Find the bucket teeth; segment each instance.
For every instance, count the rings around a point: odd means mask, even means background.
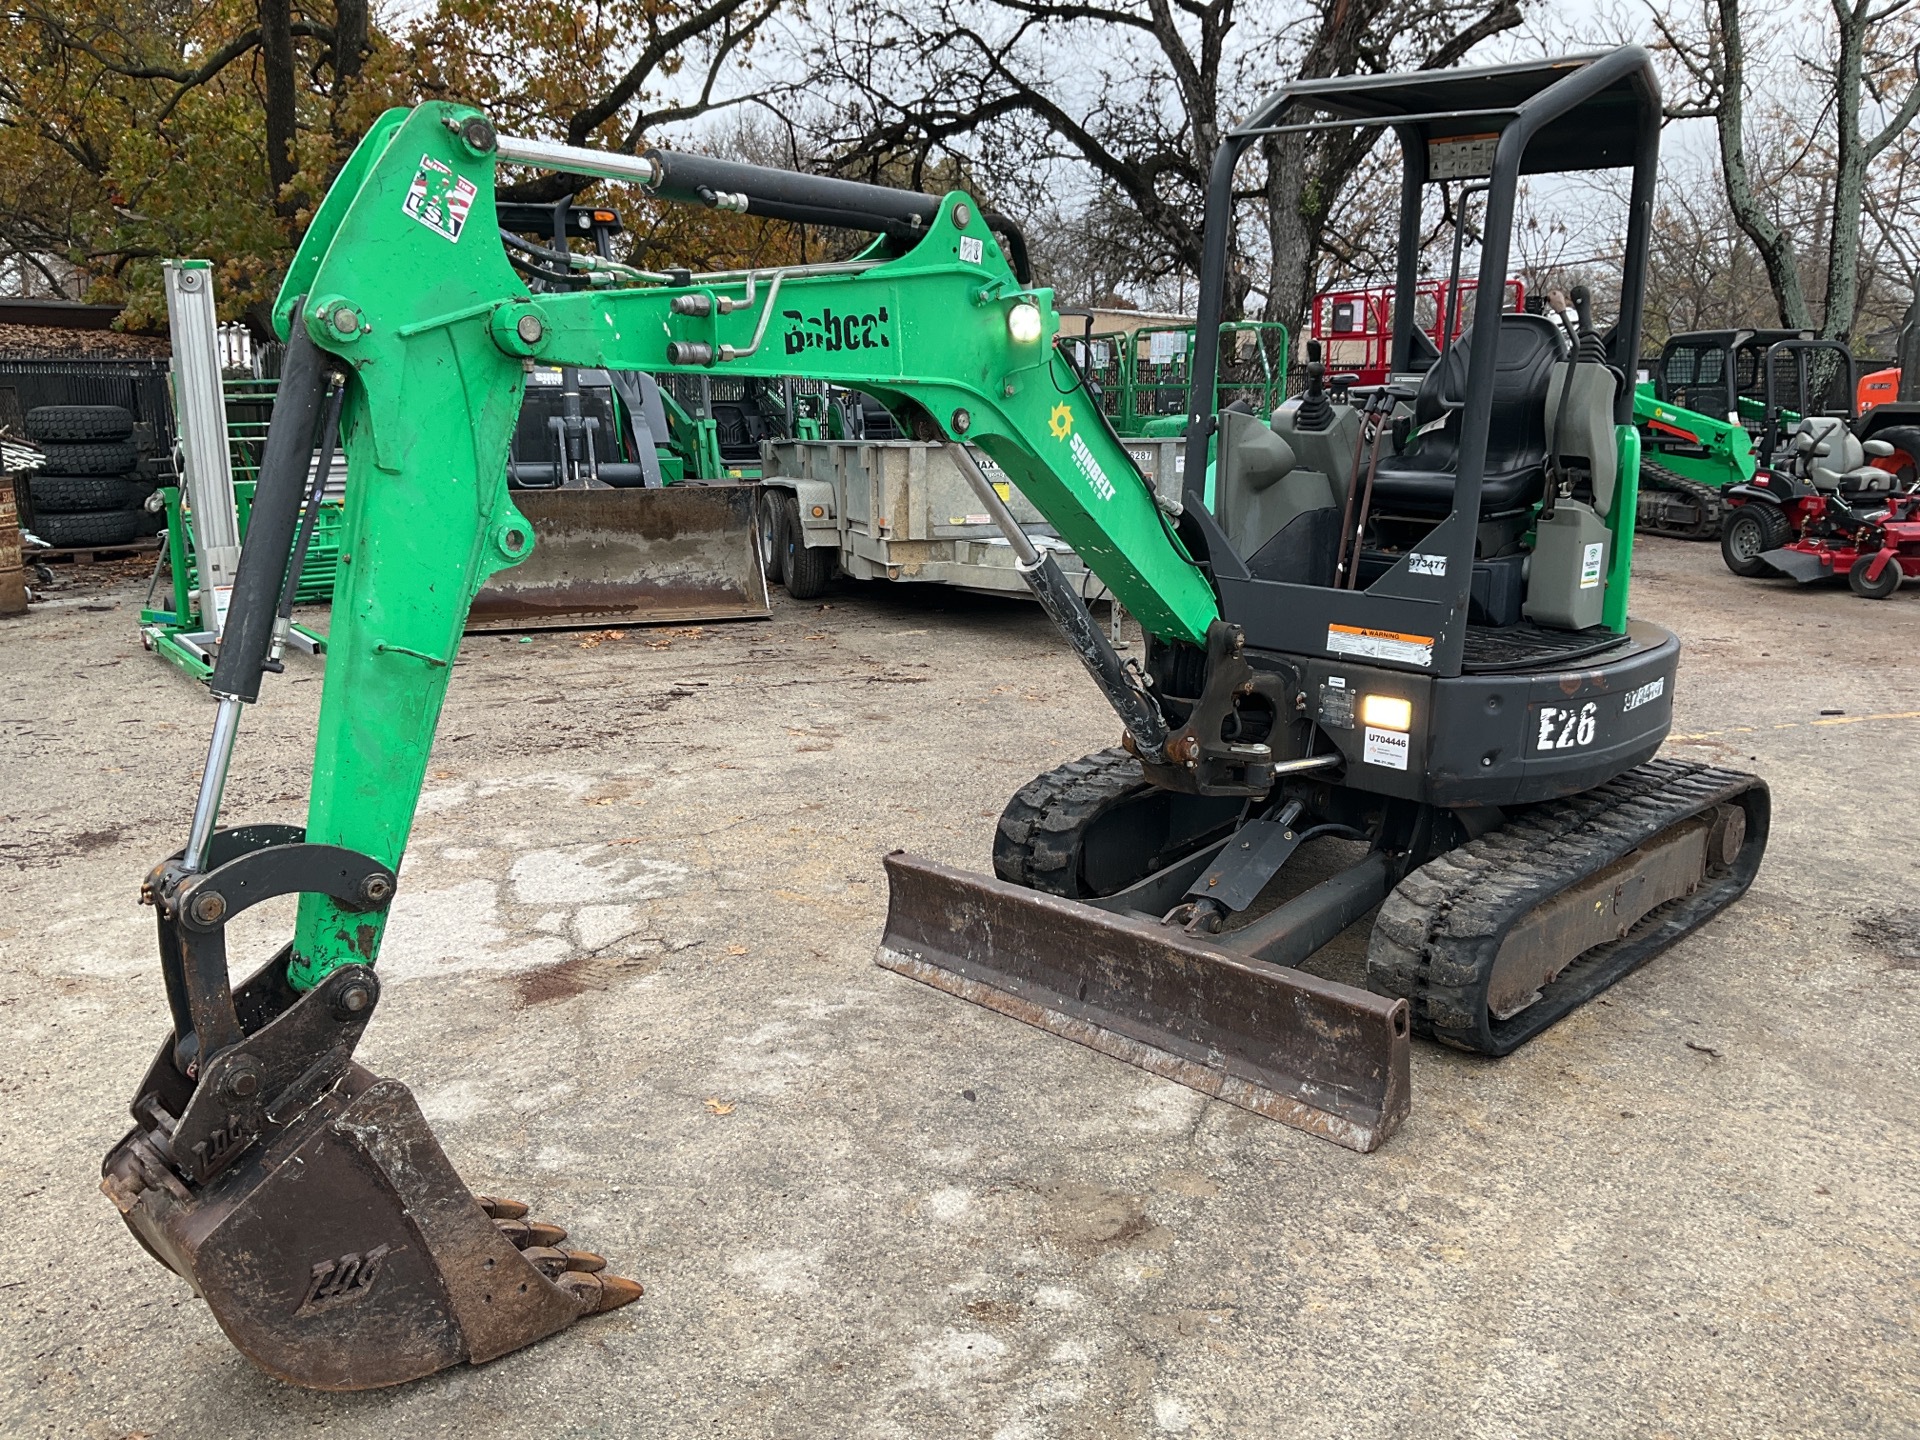
[[[550,1278],[569,1272],[593,1273],[604,1270],[606,1262],[603,1257],[592,1252],[572,1250],[561,1247],[548,1247],[530,1246],[520,1251],[523,1257]]]
[[[474,1198],[490,1218],[498,1220],[520,1220],[526,1218],[530,1208],[526,1203],[507,1198],[488,1195],[479,1195]]]
[[[581,1305],[583,1315],[599,1314],[618,1308],[640,1298],[644,1289],[638,1282],[616,1275],[568,1270],[555,1277],[552,1283],[574,1297]]]
[[[560,1245],[567,1237],[567,1231],[562,1227],[537,1220],[499,1219],[494,1222],[499,1230],[517,1247],[523,1250],[532,1247],[552,1247]]]

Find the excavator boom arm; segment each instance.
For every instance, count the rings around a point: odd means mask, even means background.
[[[506,455],[530,363],[767,377],[800,374],[869,391],[911,422],[919,438],[974,443],[1005,472],[1149,633],[1201,645],[1218,612],[1214,593],[1074,368],[1052,342],[1059,326],[1049,291],[1021,284],[979,206],[958,192],[868,224],[884,235],[856,261],[721,275],[624,273],[616,287],[530,293],[498,239],[493,183],[502,145],[475,110],[439,103],[385,115],[347,164],[298,253],[275,311],[286,331],[297,324],[349,374],[342,430],[350,476],[306,836],[398,865],[410,829],[441,705],[471,600],[490,575],[527,557],[534,538],[506,491]],[[380,920],[310,893],[303,896],[289,978],[305,989],[344,965],[369,963],[378,949]],[[756,172],[777,192],[784,172]]]

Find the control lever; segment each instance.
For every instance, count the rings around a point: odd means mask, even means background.
[[[1354,463],[1355,481],[1359,480],[1359,461],[1362,450],[1367,454],[1365,481],[1356,517],[1353,505],[1353,485],[1349,484],[1346,504],[1343,510],[1341,543],[1337,555],[1335,588],[1356,589],[1362,541],[1375,481],[1381,440],[1389,428],[1394,409],[1399,402],[1414,398],[1414,392],[1403,387],[1387,384],[1353,392],[1363,397],[1362,425]]]

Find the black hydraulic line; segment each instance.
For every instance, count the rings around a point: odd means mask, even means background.
[[[1051,555],[1038,551],[963,443],[946,442],[946,450],[1012,548],[1018,569],[1044,610],[1059,627],[1128,730],[1142,760],[1163,762],[1169,729],[1155,702],[1140,689],[1074,587],[1066,579]]]
[[[806,224],[872,231],[900,239],[919,239],[939,213],[940,199],[921,192],[654,149],[645,155],[656,167],[657,177],[648,187],[663,198]],[[1022,232],[1004,216],[982,210],[981,219],[1002,239],[1012,269],[1021,284],[1032,284],[1028,251]]]
[[[1032,285],[1033,277],[1029,254],[1023,232],[1009,219],[997,212],[981,210],[981,218],[1001,240],[1011,268],[1020,284]]]
[[[1042,607],[1062,631],[1131,734],[1142,758],[1151,762],[1163,762],[1168,729],[1156,706],[1143,694],[1085,604],[1057,566],[1052,554],[1041,554],[1037,565],[1017,567]]]
[[[278,603],[290,560],[301,504],[305,497],[317,423],[328,380],[329,357],[309,338],[300,307],[296,307],[255,491],[247,533],[209,687],[216,696],[248,702],[256,701],[274,632]]]
[[[320,423],[318,456],[298,526],[276,617],[273,648],[263,665],[276,673],[282,668],[278,653],[290,629],[293,609],[332,464],[344,395],[344,387],[335,382],[330,389]]]

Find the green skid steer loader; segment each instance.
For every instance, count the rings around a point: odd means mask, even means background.
[[[1122,722],[1121,744],[1038,777],[1001,817],[990,878],[895,854],[880,964],[1359,1151],[1379,1146],[1407,1113],[1410,1034],[1491,1055],[1507,1052],[1702,924],[1746,889],[1767,840],[1768,792],[1754,777],[1655,756],[1670,727],[1680,643],[1627,611],[1638,449],[1623,364],[1636,354],[1662,112],[1651,57],[1634,48],[1493,69],[1298,82],[1225,138],[1211,175],[1184,491],[1158,495],[1107,425],[1060,335],[1051,294],[1028,281],[1015,232],[961,192],[935,197],[661,151],[636,158],[505,137],[476,109],[440,102],[383,116],[345,166],[296,256],[275,311],[290,348],[212,689],[220,704],[187,843],[148,875],[173,1023],[133,1097],[133,1128],[105,1159],[103,1187],[143,1246],[194,1286],[237,1347],[268,1371],[309,1387],[366,1389],[501,1355],[639,1294],[517,1204],[468,1192],[403,1084],[370,1074],[352,1056],[381,999],[376,960],[453,658],[475,593],[536,548],[505,475],[528,365],[746,376],[805,372],[874,396],[918,439],[945,444],[1021,559],[1021,571]],[[1426,186],[1453,177],[1487,183],[1481,289],[1501,284],[1521,177],[1610,167],[1632,176],[1614,348],[1543,318],[1487,308],[1417,385],[1331,399],[1318,375],[1270,416],[1213,408],[1236,160],[1266,135],[1357,125],[1388,127],[1402,145],[1399,298],[1414,293]],[[531,292],[496,240],[494,174],[502,163],[637,180],[664,199],[872,233],[858,259],[762,273],[641,277],[608,289]],[[333,373],[351,478],[306,825],[217,823],[241,707],[257,697],[308,463]],[[969,450],[976,445],[1017,485],[1143,627],[1145,663],[1123,663],[1056,566],[1027,542]],[[262,899],[300,896],[292,939],[241,984],[230,979],[225,926]],[[1297,967],[1375,907],[1364,990]],[[1305,846],[1344,862],[1275,909],[1257,903]],[[1412,371],[1412,305],[1400,304],[1395,372]]]

